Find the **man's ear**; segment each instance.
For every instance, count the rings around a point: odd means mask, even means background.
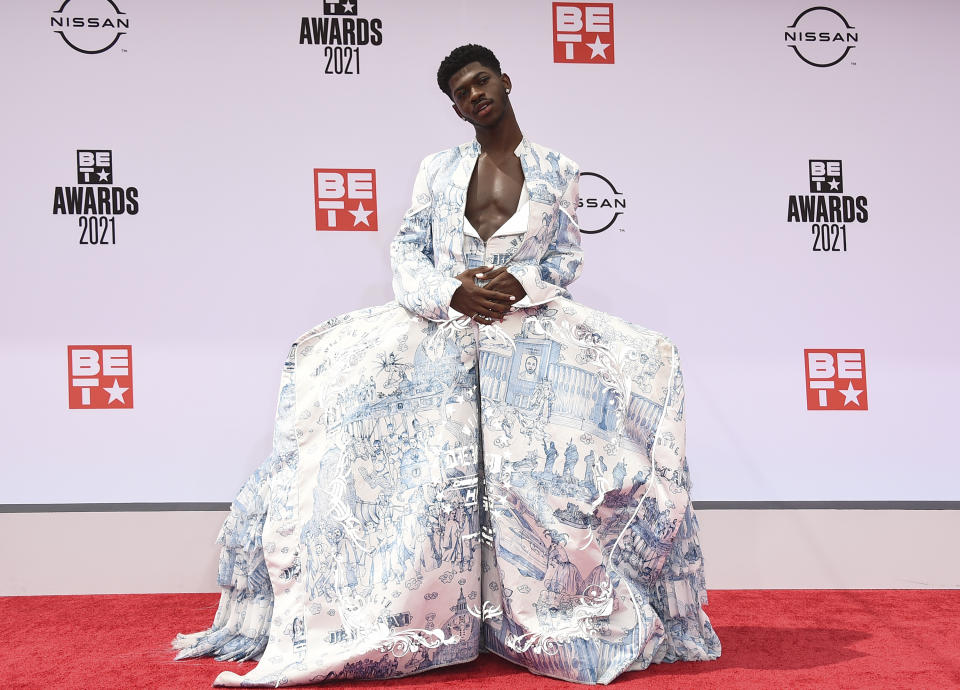
[[[452,103],[451,106],[453,110],[456,114],[459,119],[466,120],[466,117],[463,116],[455,103]]]
[[[505,90],[509,92],[512,88],[512,82],[508,74],[504,73],[501,76],[501,80],[503,83]]]

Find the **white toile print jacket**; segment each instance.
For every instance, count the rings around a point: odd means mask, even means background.
[[[460,283],[454,276],[465,270],[464,216],[468,186],[480,152],[479,143],[474,141],[430,156],[421,163],[414,186],[413,202],[391,247],[394,292],[401,305],[427,319],[447,320],[451,297]],[[515,151],[520,160],[529,194],[529,213],[527,230],[519,246],[510,252],[507,270],[519,280],[528,295],[515,305],[520,307],[545,303],[559,296],[570,297],[565,287],[580,275],[582,268],[582,253],[579,228],[576,222],[579,170],[575,164],[563,155],[532,143],[524,138]]]
[[[211,655],[227,660],[260,659],[244,676],[225,670],[214,683],[226,686],[276,686],[353,678],[391,678],[472,660],[484,648],[538,673],[581,683],[608,683],[622,673],[658,662],[716,659],[721,645],[702,606],[707,600],[697,521],[689,499],[690,477],[686,459],[683,379],[676,347],[666,336],[573,301],[566,287],[582,272],[582,253],[577,223],[578,167],[563,155],[525,140],[517,148],[528,192],[527,222],[500,229],[485,242],[463,229],[466,192],[480,149],[475,141],[427,157],[419,168],[411,206],[391,247],[395,301],[330,318],[296,340],[283,369],[272,453],[243,486],[219,535],[221,602],[211,629],[177,638],[178,658]],[[459,272],[480,265],[507,266],[528,292],[499,323],[478,325],[449,307]]]

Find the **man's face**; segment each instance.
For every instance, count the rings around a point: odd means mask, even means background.
[[[502,117],[506,108],[506,88],[511,87],[508,75],[498,75],[491,69],[476,61],[468,64],[450,78],[449,85],[455,111],[474,125],[488,127],[495,125]]]
[[[536,370],[537,366],[537,362],[535,358],[528,358],[525,362],[525,366],[527,373],[532,373]]]

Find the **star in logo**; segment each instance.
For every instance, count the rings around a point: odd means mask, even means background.
[[[838,190],[839,186],[839,182],[834,178],[829,179],[829,185],[831,190]]]
[[[361,222],[369,227],[370,225],[367,217],[374,212],[371,210],[365,210],[361,202],[358,202],[358,206],[356,210],[347,210],[355,217],[354,226],[358,226]]]
[[[118,399],[121,404],[126,404],[123,395],[130,388],[119,386],[118,380],[115,379],[112,387],[103,389],[110,395],[107,405]]]
[[[610,44],[605,44],[600,41],[599,35],[596,35],[594,42],[585,44],[591,49],[591,54],[590,58],[592,59],[598,56],[602,57],[603,59],[607,59],[605,52],[606,48],[608,48]]]
[[[342,0],[342,5],[343,3],[345,13],[355,13],[356,11],[355,7],[355,3],[348,0]]]
[[[845,406],[851,402],[859,406],[860,404],[858,397],[864,391],[853,388],[852,381],[849,381],[847,389],[839,389],[839,392],[845,396],[844,405]]]
[[[109,180],[110,173],[103,169],[95,173],[99,176],[99,181],[104,182]]]

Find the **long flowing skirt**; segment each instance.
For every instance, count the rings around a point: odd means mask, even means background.
[[[413,315],[394,301],[332,318],[296,339],[283,368],[272,452],[236,496],[219,536],[221,601],[211,629],[175,638],[179,658],[211,655],[224,660],[259,659],[258,665],[244,676],[225,671],[214,680],[217,686],[272,686],[357,678],[390,678],[472,660],[484,649],[545,675],[583,683],[607,683],[626,670],[644,669],[652,662],[717,659],[722,647],[702,607],[707,601],[697,520],[689,499],[690,479],[684,450],[683,381],[676,348],[666,337],[565,298],[512,312],[500,323],[482,327],[462,318],[438,324]]]

